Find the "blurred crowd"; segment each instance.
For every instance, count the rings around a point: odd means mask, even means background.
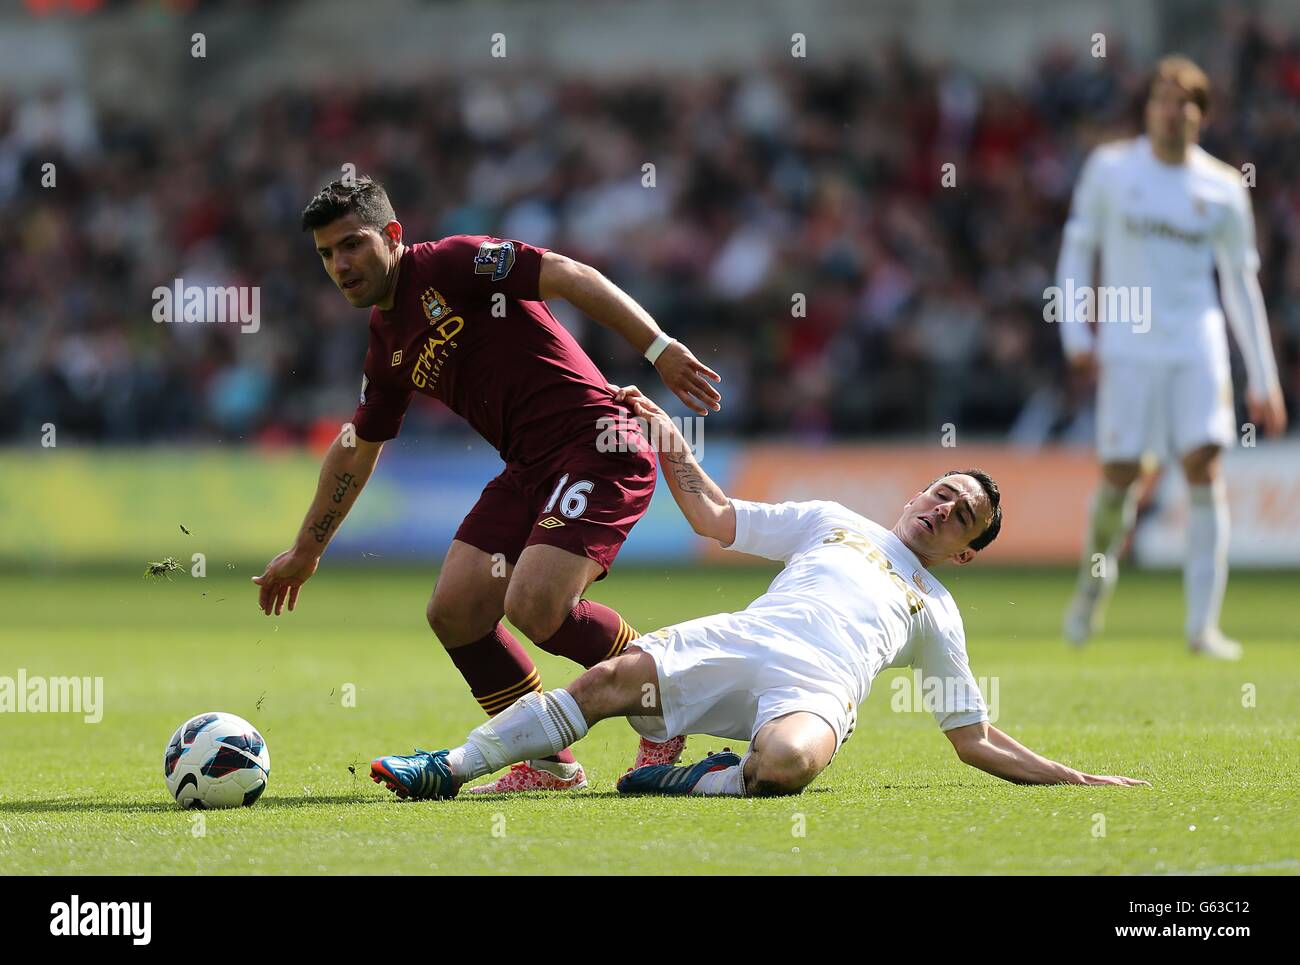
[[[409,241],[461,232],[492,233],[552,248],[601,268],[723,376],[724,410],[710,424],[738,435],[831,438],[936,435],[950,422],[963,432],[1027,443],[1090,438],[1088,391],[1067,379],[1056,329],[1041,319],[1074,178],[1093,144],[1136,131],[1147,69],[1112,43],[1105,58],[1046,50],[1033,77],[1015,85],[986,82],[887,44],[851,65],[787,59],[748,72],[592,80],[511,76],[436,77],[399,89],[337,86],[269,92],[250,102],[205,101],[164,125],[100,110],[89,91],[49,90],[26,99],[0,99],[0,217],[6,227],[0,293],[0,441],[35,440],[45,422],[72,438],[102,441],[256,441],[271,445],[330,436],[356,403],[368,312],[351,309],[326,277],[298,220],[305,201],[348,163],[386,183]],[[1202,144],[1230,164],[1252,163],[1263,285],[1289,405],[1300,395],[1300,42],[1231,13],[1199,56],[1215,83],[1215,104]],[[229,324],[157,324],[152,292],[179,277],[188,285],[259,286],[261,319],[255,334]],[[647,364],[616,337],[558,304],[554,308],[612,380],[656,386]],[[434,402],[415,403],[403,435],[469,433]]]

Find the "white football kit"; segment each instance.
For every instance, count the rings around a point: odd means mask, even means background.
[[[1095,345],[1088,327],[1068,317],[1060,324],[1066,353],[1095,349],[1100,367],[1097,404],[1098,450],[1103,461],[1136,461],[1148,449],[1162,455],[1180,455],[1207,443],[1232,446],[1235,430],[1228,345],[1213,273],[1217,264],[1224,306],[1245,361],[1251,392],[1263,396],[1279,384],[1257,274],[1259,267],[1251,203],[1240,171],[1218,161],[1196,145],[1189,148],[1186,164],[1170,165],[1157,159],[1146,137],[1099,146],[1090,155],[1076,187],[1057,270],[1059,288],[1066,293],[1094,291],[1098,322]],[[1101,289],[1094,289],[1092,260],[1100,247]]]
[[[698,618],[641,636],[630,644],[650,654],[657,664],[661,717],[629,717],[632,727],[652,740],[699,733],[748,741],[769,721],[797,711],[813,712],[827,721],[841,745],[854,731],[857,706],[867,697],[873,679],[885,668],[909,666],[920,670],[926,681],[942,680],[944,697],[933,710],[943,731],[989,719],[985,702],[968,666],[962,620],[952,597],[893,532],[833,502],[758,503],[732,499],[736,515],[736,538],[728,549],[786,563],[763,595],[742,611]]]

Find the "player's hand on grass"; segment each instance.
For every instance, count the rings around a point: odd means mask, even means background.
[[[1091,786],[1124,786],[1128,787],[1137,786],[1151,786],[1148,781],[1121,776],[1099,776],[1086,774],[1078,773],[1079,783]]]
[[[294,611],[301,585],[313,575],[319,564],[318,556],[295,549],[290,549],[280,554],[268,563],[263,574],[251,580],[260,587],[259,606],[266,615],[280,615],[283,611],[286,600],[290,611]]]
[[[1250,420],[1267,435],[1276,436],[1285,432],[1287,425],[1287,414],[1281,391],[1277,389],[1266,396],[1261,396],[1247,392],[1247,405]]]
[[[710,410],[719,412],[721,396],[708,381],[720,382],[720,376],[699,361],[687,347],[679,342],[673,342],[664,349],[654,364],[664,383],[685,405],[698,415],[705,416]]]

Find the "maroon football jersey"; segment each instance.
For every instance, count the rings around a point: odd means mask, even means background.
[[[539,282],[543,250],[514,240],[458,235],[411,246],[402,256],[392,310],[372,309],[361,399],[353,420],[358,437],[375,443],[395,437],[415,391],[436,398],[469,422],[510,463],[533,463],[585,433],[598,435],[597,419],[620,414],[597,367],[539,298]]]

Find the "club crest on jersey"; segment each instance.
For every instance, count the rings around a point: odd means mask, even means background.
[[[363,406],[366,402],[366,391],[368,387],[368,377],[363,374],[363,378],[361,386],[360,398],[359,401]]]
[[[933,588],[929,581],[924,578],[921,571],[915,571],[912,575],[912,581],[917,588],[923,593],[930,594]]]
[[[493,282],[500,281],[506,277],[513,266],[516,256],[516,251],[512,242],[508,241],[482,242],[474,261],[474,270],[476,274],[490,274]]]
[[[397,367],[402,363],[403,351],[399,349],[392,354],[391,367]]]
[[[420,299],[423,310],[431,325],[435,324],[443,319],[449,311],[449,306],[441,294],[433,288],[429,288],[422,294]]]

